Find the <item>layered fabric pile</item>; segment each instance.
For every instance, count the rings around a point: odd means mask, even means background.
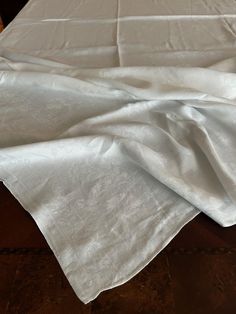
[[[236,57],[236,33],[235,0],[207,1],[87,0],[32,0],[0,36],[0,179],[36,221],[78,297],[85,303],[90,302],[102,291],[124,283],[140,271],[168,244],[184,225],[202,211],[222,226],[236,225]]]

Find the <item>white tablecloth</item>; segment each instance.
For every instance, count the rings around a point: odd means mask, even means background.
[[[138,272],[160,252],[184,225],[202,211],[223,226],[230,226],[236,223],[236,108],[236,62],[234,49],[236,33],[235,1],[208,1],[86,0],[31,0],[26,7],[0,36],[0,178],[35,220],[45,237],[79,298],[86,303],[92,300],[102,291],[124,283]]]

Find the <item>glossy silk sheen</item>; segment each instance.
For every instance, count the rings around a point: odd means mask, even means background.
[[[0,36],[0,178],[35,220],[48,242],[77,295],[85,303],[91,301],[102,291],[124,283],[151,261],[187,223],[202,211],[223,226],[230,226],[236,223],[236,54],[236,6],[233,0],[207,0],[203,1],[177,0],[156,1],[142,0],[32,0]]]

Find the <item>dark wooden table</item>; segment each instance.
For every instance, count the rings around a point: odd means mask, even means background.
[[[87,305],[83,305],[75,295],[52,253],[36,225],[30,216],[20,205],[1,183],[0,185],[0,314],[6,314],[14,313],[25,314],[31,313],[46,314],[106,313],[111,314],[139,313],[148,314],[232,314],[236,312],[236,227],[222,228],[203,215],[196,218],[186,226],[164,251],[160,254],[141,272],[126,284],[101,294],[96,300]]]
[[[0,0],[0,15],[2,19],[3,23],[5,27],[13,20],[18,13],[24,6],[28,1],[29,0]]]

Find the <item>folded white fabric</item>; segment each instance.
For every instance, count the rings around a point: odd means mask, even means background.
[[[40,40],[40,52],[32,53],[32,47],[38,44],[32,29],[30,37],[20,37],[25,43],[25,50],[14,42],[13,37],[17,40],[18,32],[32,17],[32,25],[37,25],[37,16],[42,11],[58,20],[60,16],[64,24],[65,12],[78,22],[73,10],[81,3],[79,12],[87,17],[95,11],[102,20],[109,7],[113,13],[113,1],[63,1],[71,4],[67,11],[56,5],[57,0],[43,1],[32,0],[23,12],[6,30],[0,38],[0,143],[0,178],[35,220],[40,228],[79,298],[85,303],[91,301],[102,291],[124,283],[138,272],[160,252],[184,225],[202,211],[223,226],[236,224],[236,106],[236,63],[234,58],[224,60],[228,55],[227,47],[221,46],[221,61],[214,65],[207,54],[202,53],[210,68],[190,67],[186,63],[184,67],[144,66],[140,62],[145,59],[145,53],[133,68],[127,66],[97,69],[84,69],[88,60],[78,58],[74,65],[70,62],[75,55],[66,52],[65,46],[49,55],[43,48],[44,35]],[[128,15],[131,7],[133,16],[139,15],[139,7],[144,8],[142,0],[132,1],[114,1],[119,16]],[[65,29],[59,21],[54,30],[56,44],[58,36],[77,36],[70,31],[65,35]],[[221,2],[215,1],[217,10],[232,10],[232,1],[225,1],[226,7],[220,6]],[[118,50],[119,60],[130,60]],[[151,0],[145,14],[153,11]],[[91,9],[97,2],[101,2],[97,11]],[[180,5],[184,1],[175,1],[177,11]],[[95,64],[99,66],[101,60],[94,57]],[[197,8],[191,8],[191,13],[197,15]],[[38,31],[45,23],[40,21]],[[52,10],[46,3],[55,5]],[[125,23],[133,18],[125,18]],[[194,62],[202,62],[197,57]],[[164,0],[155,4],[164,4]],[[142,54],[139,49],[137,56]],[[111,58],[112,66],[115,59]],[[163,63],[167,62],[164,56]]]

